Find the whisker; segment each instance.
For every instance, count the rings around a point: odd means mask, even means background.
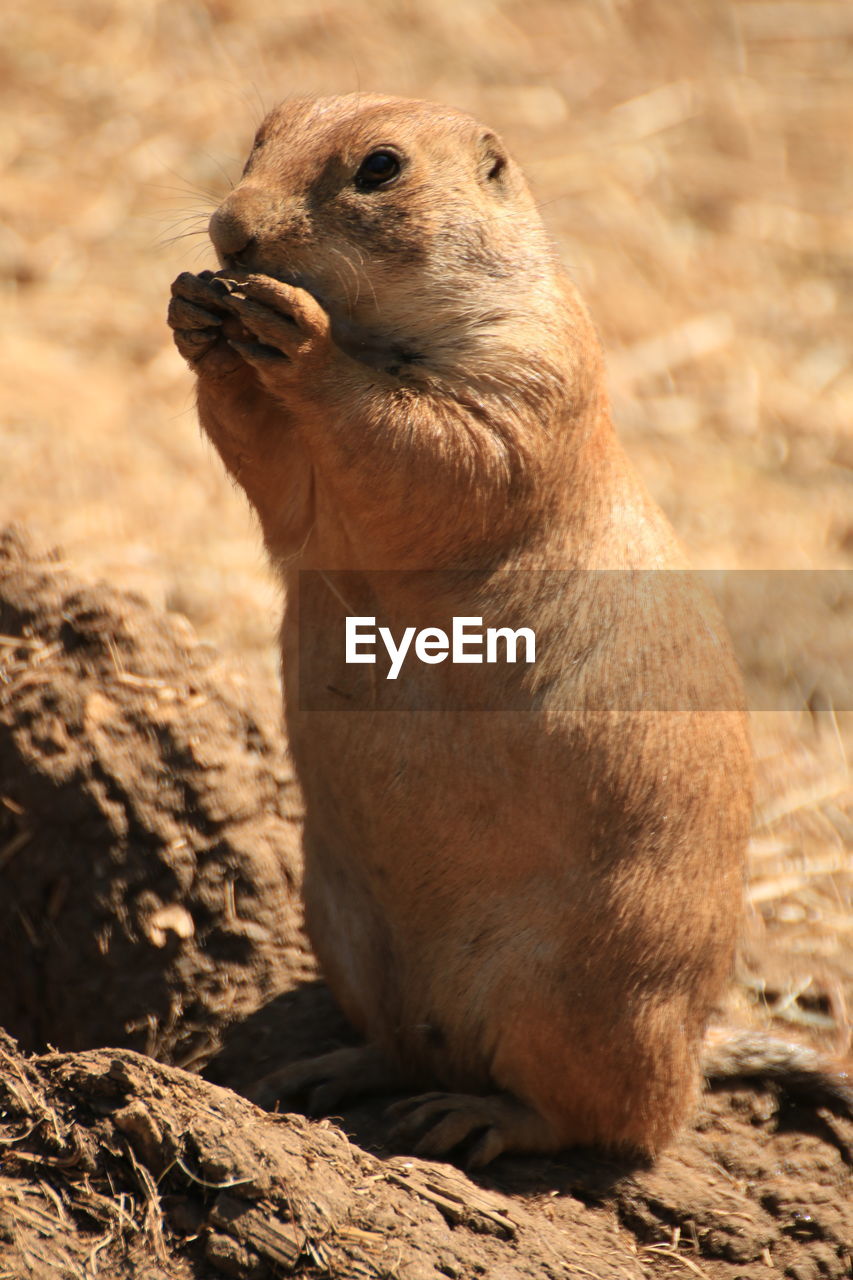
[[[220,194],[196,184],[187,181],[177,186],[172,186],[162,183],[146,183],[149,189],[154,191],[183,196],[194,196],[202,198],[206,201],[219,202]]]
[[[205,150],[199,153],[213,163],[222,175],[226,184],[227,192],[232,191],[236,184],[220,161],[213,155]],[[221,201],[221,196],[214,197],[217,204]],[[240,161],[231,160],[236,165]]]
[[[244,93],[244,99],[248,108],[251,108],[253,116],[256,110],[260,110],[260,115],[255,115],[255,124],[256,129],[269,112],[270,108],[266,105],[256,80],[252,79],[249,83],[256,102],[251,103],[248,93]]]
[[[174,179],[178,185],[172,186],[164,182],[153,182],[144,184],[152,191],[173,195],[195,198],[212,207],[216,207],[222,201],[223,191],[221,187],[208,186],[201,183],[192,181],[169,165],[163,165],[164,173]],[[217,158],[205,152],[200,154],[216,166],[224,176],[227,190],[232,190],[234,184]]]
[[[159,249],[164,249],[170,247],[180,241],[185,239],[205,235],[205,229],[197,229],[195,230],[187,231],[168,237],[162,238],[155,242],[155,247]]]
[[[195,247],[191,257],[191,261],[193,265],[196,265],[208,251],[210,247],[210,244],[200,243]]]
[[[336,271],[336,276],[344,293],[347,304],[350,309],[354,308],[358,302],[360,294],[360,284],[359,277],[352,264],[348,259],[345,254],[333,246],[330,246],[331,252],[345,264],[349,268],[355,284],[355,298],[350,295],[345,278],[340,271]]]
[[[372,281],[370,271],[365,269],[358,271],[354,264],[350,263],[351,268],[359,281],[364,281],[369,288],[374,306],[378,305],[377,295]],[[366,255],[359,247],[354,245],[352,247],[358,256],[360,266],[364,268]]]
[[[167,225],[162,227],[164,234],[181,229],[204,228],[207,224],[209,219],[207,214],[194,214],[192,215],[186,215],[172,221]],[[154,217],[157,215],[150,215]]]
[[[168,210],[162,209],[142,211],[138,216],[149,219],[156,218],[161,219],[168,216],[177,219],[199,218],[210,217],[210,211],[208,207],[200,208],[196,206]]]
[[[340,268],[334,268],[335,278],[339,283],[343,292],[347,309],[353,310],[358,301],[358,283],[356,280],[356,289],[355,296],[353,297],[350,286]]]

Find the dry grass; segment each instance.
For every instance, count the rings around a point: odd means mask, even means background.
[[[825,712],[816,718],[769,713],[755,718],[759,757],[757,810],[750,854],[748,900],[753,910],[752,925],[741,963],[738,991],[753,1020],[780,1021],[822,1037],[829,1048],[840,1053],[850,1052],[853,1009],[853,790],[845,747],[835,717]]]
[[[38,7],[5,5],[0,21],[0,83],[3,87],[0,263],[3,285],[2,519],[22,518],[61,545],[76,565],[185,611],[201,631],[270,674],[274,595],[249,517],[197,434],[189,375],[172,348],[163,318],[169,282],[179,269],[210,263],[203,227],[210,209],[235,175],[262,109],[286,94],[374,89],[445,99],[477,112],[502,131],[528,170],[544,213],[604,333],[618,419],[633,456],[701,567],[853,567],[853,304],[853,198],[851,10],[842,0],[697,0],[686,6],[663,0],[364,0],[94,0],[39,0]],[[837,737],[812,742],[796,717],[757,724],[766,787],[783,809],[755,838],[753,899],[774,930],[787,922],[792,945],[850,956],[850,791]]]

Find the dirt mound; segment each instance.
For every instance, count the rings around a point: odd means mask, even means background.
[[[210,1053],[225,1022],[245,1016],[312,967],[299,928],[299,799],[282,743],[277,700],[264,701],[241,674],[201,642],[181,616],[158,613],[142,600],[104,585],[83,585],[55,555],[36,551],[18,529],[0,533],[0,872],[0,950],[15,961],[0,972],[0,1022],[31,1050],[51,1045],[70,1050],[109,1044],[141,1049],[165,1061],[198,1062]]]
[[[649,1171],[573,1152],[559,1159],[502,1158],[475,1182],[453,1168],[388,1153],[383,1099],[345,1111],[341,1124],[267,1115],[235,1093],[276,1064],[337,1045],[350,1035],[315,972],[299,928],[299,800],[278,729],[278,702],[198,641],[186,621],[103,585],[83,585],[56,556],[35,550],[18,530],[0,533],[0,945],[9,961],[0,974],[0,1020],[29,1048],[87,1049],[28,1058],[0,1031],[0,1278],[47,1280],[105,1275],[116,1280],[257,1280],[287,1274],[392,1280],[587,1278],[606,1280],[692,1275],[728,1280],[840,1278],[850,1270],[852,1126],[816,1113],[779,1109],[774,1098],[745,1090],[708,1095],[691,1129]],[[154,1058],[208,1069],[207,1081]]]
[[[809,1134],[779,1123],[774,1107],[748,1093],[711,1096],[696,1127],[649,1172],[579,1155],[553,1160],[504,1158],[476,1183],[449,1166],[367,1152],[328,1122],[270,1116],[228,1090],[128,1051],[101,1050],[25,1061],[8,1039],[0,1044],[0,1099],[3,1160],[0,1175],[0,1275],[38,1279],[103,1275],[139,1280],[228,1276],[246,1280],[292,1274],[394,1280],[585,1278],[608,1280],[691,1275],[747,1280],[782,1274],[796,1280],[835,1279],[849,1274],[853,1213],[840,1131],[821,1124]],[[378,1113],[362,1110],[359,1138],[365,1143]]]

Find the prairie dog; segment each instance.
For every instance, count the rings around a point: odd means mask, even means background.
[[[419,101],[358,95],[285,101],[262,123],[241,179],[211,218],[210,233],[222,270],[177,279],[169,316],[178,346],[197,375],[200,423],[257,513],[268,552],[287,590],[281,637],[286,724],[306,807],[304,891],[307,929],[334,994],[366,1044],[274,1072],[257,1090],[261,1101],[308,1090],[319,1110],[350,1094],[388,1088],[437,1089],[397,1107],[397,1133],[425,1156],[464,1152],[475,1166],[506,1150],[551,1151],[576,1143],[653,1156],[685,1118],[698,1088],[703,1034],[729,974],[740,918],[744,850],[751,816],[751,761],[738,672],[718,620],[687,573],[675,536],[630,467],[612,428],[597,333],[547,237],[521,172],[496,134],[460,111]],[[380,616],[392,628],[440,626],[456,615],[481,615],[537,632],[537,662],[524,668],[444,663],[430,668],[432,710],[419,710],[420,675],[382,688],[344,660],[343,625],[352,613]],[[300,570],[317,571],[306,624],[312,656],[300,643]],[[303,706],[305,666],[332,694],[331,711]],[[642,592],[630,571],[651,571]]]

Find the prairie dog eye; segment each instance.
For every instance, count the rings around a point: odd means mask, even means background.
[[[368,154],[362,162],[355,176],[355,186],[362,191],[369,191],[388,184],[398,176],[401,170],[401,160],[392,150],[385,148],[380,148]]]

